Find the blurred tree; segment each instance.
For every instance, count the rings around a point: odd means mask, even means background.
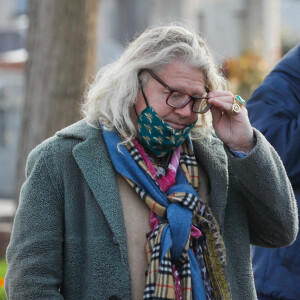
[[[231,87],[232,92],[239,94],[247,101],[250,97],[253,92],[262,82],[265,77],[269,71],[269,67],[267,63],[262,56],[254,52],[250,51],[245,51],[242,55],[236,58],[230,58],[224,61],[223,66],[223,70],[227,79],[229,80]]]
[[[94,75],[96,42],[96,30],[99,0],[29,0],[29,27],[27,39],[27,48],[29,56],[25,71],[25,99],[20,139],[16,189],[16,200],[18,197],[20,188],[25,178],[25,165],[28,154],[36,145],[52,135],[58,130],[80,119],[80,105],[88,80],[88,75]]]

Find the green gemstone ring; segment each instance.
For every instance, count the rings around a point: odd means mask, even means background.
[[[235,99],[239,102],[240,105],[245,105],[246,102],[245,101],[241,96],[237,95],[235,95]]]
[[[232,108],[231,110],[232,114],[236,114],[240,112],[241,111],[241,107],[246,103],[241,96],[237,95],[235,95],[233,101]]]

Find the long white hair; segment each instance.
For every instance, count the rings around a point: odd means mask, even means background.
[[[144,32],[131,43],[128,46],[122,55],[113,63],[102,68],[97,75],[87,94],[85,103],[83,105],[83,114],[89,124],[92,124],[98,121],[110,130],[117,130],[127,141],[136,136],[136,130],[131,118],[131,110],[137,98],[139,89],[138,78],[138,74],[141,69],[150,69],[157,72],[173,60],[184,62],[191,66],[199,69],[204,73],[206,80],[206,86],[211,90],[222,90],[226,88],[227,82],[220,72],[214,59],[204,40],[196,32],[181,25],[168,25],[148,29]],[[202,136],[211,128],[210,121],[210,113],[205,113],[199,118],[197,123],[192,132],[194,137]]]

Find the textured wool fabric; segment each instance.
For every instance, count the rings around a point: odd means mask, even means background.
[[[16,215],[10,243],[7,252],[8,269],[5,281],[5,288],[9,299],[107,299],[112,296],[118,296],[123,299],[130,300],[131,296],[126,236],[123,213],[115,172],[112,165],[100,130],[90,126],[83,120],[64,129],[37,147],[29,156],[26,170],[27,178],[23,186],[19,205]],[[210,206],[220,226],[226,249],[227,261],[227,273],[234,300],[251,300],[256,299],[250,256],[250,242],[261,246],[282,247],[294,242],[298,229],[298,223],[295,200],[291,186],[278,155],[262,135],[255,130],[257,141],[255,148],[244,158],[236,158],[226,149],[221,141],[213,136],[193,143],[196,158],[206,172],[210,183]]]

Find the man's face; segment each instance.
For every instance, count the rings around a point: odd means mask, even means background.
[[[166,100],[169,94],[169,90],[149,75],[149,79],[144,89],[144,91],[148,101],[148,103],[160,117],[163,120],[175,129],[181,129],[194,123],[198,119],[198,114],[193,112],[191,108],[193,103],[191,101],[187,106],[180,108],[174,108],[167,105]],[[203,72],[184,63],[180,62],[175,62],[169,64],[159,72],[156,73],[164,82],[173,89],[182,91],[195,96],[201,96],[205,91],[205,77]],[[147,107],[141,91],[139,91],[136,103],[135,104],[137,113],[139,113]],[[136,124],[136,115],[134,120]]]

